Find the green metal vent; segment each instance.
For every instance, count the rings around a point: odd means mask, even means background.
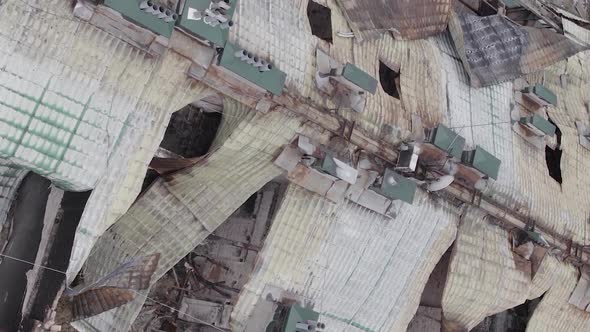
[[[332,175],[332,176],[337,177],[337,166],[334,160],[334,158],[329,155],[328,155],[322,160],[321,160],[318,166],[318,169],[325,173]]]
[[[310,309],[304,308],[297,304],[295,304],[290,307],[288,315],[283,330],[285,332],[301,332],[302,330],[297,327],[298,324],[308,322],[318,322],[320,314]]]
[[[431,132],[430,137],[430,143],[443,150],[448,152],[448,154],[456,158],[460,158],[465,144],[465,138],[459,135],[444,125],[441,124]]]
[[[265,71],[261,71],[261,69],[253,64],[240,58],[241,57],[237,54],[242,52],[243,50],[228,42],[226,42],[223,53],[219,61],[219,66],[229,70],[243,78],[264,89],[278,96],[282,94],[283,87],[284,87],[287,75],[283,72],[271,66]]]
[[[177,18],[176,10],[165,8],[162,14],[155,11],[155,9],[163,8],[161,3],[156,1],[130,0],[105,0],[104,5],[120,13],[123,17],[159,35],[170,38],[175,25]],[[153,5],[150,7],[146,5]],[[142,9],[141,7],[147,7]]]
[[[231,21],[235,11],[238,0],[230,0],[228,4],[229,8],[224,10],[224,15],[227,20],[225,24],[212,25],[207,23],[205,19],[205,12],[212,4],[212,0],[187,0],[184,7],[178,26],[187,32],[201,39],[204,39],[218,46],[222,47],[227,43],[229,32],[229,27],[231,27]]]
[[[342,75],[344,78],[360,88],[372,94],[375,94],[377,87],[378,83],[376,79],[359,68],[352,64],[348,63],[343,69]]]
[[[414,200],[415,194],[417,187],[416,183],[397,173],[390,169],[386,169],[383,178],[383,180],[380,187],[375,187],[371,189],[376,192],[390,199],[395,200],[401,200],[412,205]]]
[[[532,130],[540,136],[550,135],[548,136],[553,137],[556,131],[556,126],[547,120],[537,114],[533,114],[535,115],[520,118],[520,123],[526,126]]]
[[[334,158],[330,155],[326,155],[319,163],[316,168],[323,172],[340,179],[351,184],[355,184],[357,179],[358,173],[356,169],[349,165],[341,161]]]
[[[555,106],[557,106],[558,102],[558,98],[557,97],[553,92],[542,85],[538,84],[533,86],[528,87],[523,90],[523,93],[529,94],[533,96],[535,96],[546,103],[551,104]]]
[[[498,176],[501,163],[501,161],[493,155],[488,152],[479,146],[477,146],[475,150],[468,151],[464,151],[462,155],[462,162],[476,169],[487,176],[496,180]]]

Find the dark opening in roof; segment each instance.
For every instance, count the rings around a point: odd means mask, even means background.
[[[397,99],[400,99],[400,70],[395,70],[391,68],[387,65],[381,61],[379,63],[379,77],[380,83],[384,91],[389,95]]]
[[[557,147],[553,149],[548,146],[547,145],[545,149],[546,157],[546,162],[549,174],[552,178],[560,184],[562,184],[561,160],[563,151],[561,149],[561,142],[562,132],[553,121],[549,117],[549,121],[556,127]]]
[[[311,28],[313,34],[319,38],[330,43],[333,41],[332,33],[331,10],[327,7],[321,5],[317,3],[312,0],[309,0],[307,11],[308,18]]]

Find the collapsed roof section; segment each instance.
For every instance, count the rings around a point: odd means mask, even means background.
[[[191,168],[157,180],[135,203],[127,213],[99,238],[85,266],[84,275],[91,282],[111,271],[131,256],[148,255],[157,252],[161,254],[159,264],[154,276],[154,282],[198,245],[230,216],[235,210],[264,185],[280,174],[281,170],[271,163],[282,146],[290,141],[301,126],[300,119],[278,112],[272,112],[267,116],[257,113],[235,101],[231,107],[227,102],[224,108],[223,121],[218,132],[218,140],[213,144],[212,153],[206,161]],[[138,296],[132,303],[73,324],[78,330],[109,331],[126,331],[137,316],[145,300],[144,296]],[[226,131],[234,129],[230,134]]]
[[[416,0],[412,1],[396,0],[338,0],[346,18],[357,38],[362,39],[363,36],[370,36],[379,32],[390,31],[396,39],[410,40],[425,38],[442,32],[446,29],[451,11],[451,0]]]
[[[460,13],[454,13],[449,24],[451,34],[464,66],[470,77],[471,85],[475,87],[483,87],[509,81],[524,75],[536,72],[587,49],[564,36],[550,30],[530,27],[523,27],[513,23],[501,15],[496,15],[481,17],[464,11]]]

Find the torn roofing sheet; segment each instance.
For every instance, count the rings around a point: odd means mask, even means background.
[[[571,275],[572,267],[559,261],[556,257],[546,253],[535,273],[532,260],[527,260],[513,252],[509,232],[491,222],[494,220],[473,208],[469,208],[462,217],[453,249],[442,300],[445,326],[451,331],[470,330],[487,317],[517,306],[528,300],[537,299],[546,292],[560,292],[564,285],[571,290],[558,307],[563,308],[554,310],[551,315],[544,315],[540,317],[558,316],[559,310],[567,312],[561,320],[574,311],[565,308],[570,295],[577,282],[577,278]],[[588,324],[590,314],[580,311],[582,314],[572,317],[572,325],[578,327],[582,324]],[[556,328],[534,329],[529,325],[528,331],[561,331]],[[545,296],[542,301],[557,302]]]
[[[373,35],[380,32],[391,31],[396,39],[420,39],[440,33],[446,29],[451,9],[451,0],[415,0],[411,1],[403,0],[337,0],[357,38]]]
[[[154,280],[160,277],[200,243],[257,190],[282,172],[272,163],[283,145],[291,141],[301,126],[301,121],[278,111],[264,115],[250,110],[234,102],[235,109],[224,111],[223,119],[234,116],[244,117],[232,134],[201,164],[163,179],[159,179],[138,200],[125,215],[100,237],[85,265],[84,274],[92,282],[130,257],[155,253],[161,253],[160,263],[154,275]],[[80,331],[127,331],[140,310],[145,300],[144,296],[138,296],[133,303],[74,324]]]
[[[466,69],[469,74],[472,86],[477,87],[487,86],[509,81],[529,73],[539,71],[555,63],[586,49],[564,36],[550,30],[519,26],[509,21],[501,15],[495,15],[482,17],[463,11],[459,13],[453,13],[449,26],[454,43]]]
[[[294,185],[290,185],[273,222],[271,230],[259,255],[261,264],[253,273],[244,288],[232,314],[232,331],[244,331],[255,312],[257,306],[266,300],[266,289],[279,288],[302,297],[306,303],[313,303],[313,309],[321,314],[320,320],[332,331],[405,331],[418,306],[422,291],[434,266],[450,245],[455,236],[457,216],[447,207],[439,205],[429,199],[427,195],[419,194],[414,205],[401,205],[395,218],[391,219],[348,201],[336,204],[321,196]]]
[[[101,179],[92,193],[78,227],[67,273],[68,282],[73,281],[89,254],[94,244],[100,235],[128,210],[131,205],[136,199],[141,189],[149,163],[153,157],[164,135],[172,111],[178,110],[186,105],[201,99],[214,92],[203,84],[191,82],[185,73],[191,62],[173,53],[169,53],[164,59],[153,83],[148,85],[146,93],[151,94],[168,93],[174,96],[169,104],[161,105],[147,104],[143,105],[133,113],[133,118],[140,118],[150,124],[143,132],[130,132],[129,135],[137,136],[137,142],[133,145],[131,140],[127,141],[129,153],[116,155],[112,162],[118,161],[120,166],[115,166]]]

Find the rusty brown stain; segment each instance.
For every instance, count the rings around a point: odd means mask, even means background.
[[[213,264],[210,270],[207,275],[207,279],[210,281],[215,282],[221,281],[221,277],[222,271],[220,267],[216,264]]]
[[[288,174],[288,178],[295,183],[300,183],[304,181],[309,175],[312,172],[309,168],[302,164],[298,164],[293,171]]]

